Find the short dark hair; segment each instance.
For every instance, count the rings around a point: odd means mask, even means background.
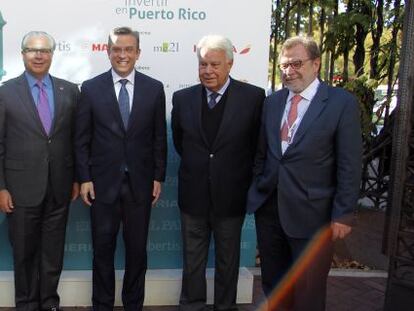
[[[124,35],[131,35],[136,39],[137,47],[138,51],[140,47],[140,45],[139,32],[137,31],[132,30],[130,27],[122,26],[124,27],[118,27],[113,29],[109,35],[108,38],[108,48],[110,48],[114,43],[111,37],[113,36]]]
[[[315,59],[320,58],[320,51],[318,45],[313,38],[309,37],[301,36],[296,36],[288,39],[284,42],[282,46],[280,55],[282,55],[284,51],[292,48],[298,45],[302,45],[305,49],[310,59]]]

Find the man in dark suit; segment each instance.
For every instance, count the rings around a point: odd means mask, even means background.
[[[350,224],[353,210],[357,202],[359,190],[362,148],[358,104],[354,97],[343,89],[330,87],[317,78],[320,66],[320,54],[317,44],[311,38],[295,37],[287,40],[283,45],[279,64],[285,88],[269,96],[264,103],[262,122],[255,165],[255,177],[248,194],[248,212],[255,212],[257,234],[261,263],[263,288],[266,295],[270,295],[273,288],[310,243],[316,232],[325,226],[331,229],[332,240],[345,237],[351,230]],[[332,258],[332,241],[328,238],[328,242],[297,281],[290,302],[286,302],[287,310],[325,310],[326,281]]]
[[[79,192],[79,187],[74,181],[74,173],[72,141],[74,116],[79,93],[78,87],[72,83],[53,77],[48,73],[55,48],[55,40],[45,32],[33,31],[25,35],[21,43],[23,60],[26,70],[22,75],[6,82],[0,89],[0,210],[8,214],[9,236],[13,251],[15,286],[15,304],[17,310],[55,310],[59,308],[59,298],[57,291],[63,261],[65,234],[70,198],[75,199]]]
[[[176,150],[181,157],[179,172],[178,197],[181,215],[184,261],[180,310],[201,310],[205,308],[206,298],[206,283],[205,274],[211,233],[214,237],[215,247],[215,265],[214,306],[215,310],[235,310],[239,265],[241,228],[245,214],[246,193],[251,180],[251,172],[257,140],[262,103],[264,99],[264,91],[258,87],[231,79],[229,75],[233,62],[233,46],[229,40],[221,36],[211,35],[202,38],[197,47],[200,84],[174,93],[173,98],[172,123],[173,137]]]
[[[113,310],[115,285],[114,266],[117,233],[122,222],[125,247],[125,273],[123,282],[122,299],[125,310],[141,310],[143,305],[145,278],[147,263],[146,246],[151,206],[158,200],[161,190],[161,182],[165,179],[166,159],[166,139],[165,96],[162,83],[136,71],[134,67],[140,55],[139,42],[139,33],[127,27],[121,27],[113,30],[109,37],[108,54],[113,69],[84,82],[81,89],[81,99],[77,117],[75,142],[78,177],[81,183],[81,196],[85,203],[91,206],[92,239],[93,243],[93,295],[92,300],[94,310]]]

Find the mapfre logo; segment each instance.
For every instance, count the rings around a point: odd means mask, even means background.
[[[251,44],[247,44],[247,45],[241,48],[237,48],[237,47],[233,45],[233,53],[236,54],[242,55],[247,54],[251,51],[252,46]],[[197,50],[197,46],[195,43],[193,47],[193,52],[196,52]]]
[[[90,46],[91,51],[94,52],[106,52],[108,49],[108,44],[106,43],[91,43]]]

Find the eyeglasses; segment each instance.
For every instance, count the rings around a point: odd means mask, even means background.
[[[280,69],[281,70],[285,70],[289,68],[287,67],[290,67],[295,70],[299,70],[303,65],[305,61],[312,60],[310,59],[305,59],[303,60],[299,60],[285,63],[281,63],[278,65]]]
[[[42,55],[48,55],[52,53],[52,49],[40,48],[24,48],[22,53],[34,55],[38,53]]]
[[[124,48],[120,47],[112,46],[114,47],[111,47],[110,51],[115,54],[122,54],[120,53],[125,52],[127,54],[131,54],[139,49],[135,48],[137,47],[132,46],[122,47]]]

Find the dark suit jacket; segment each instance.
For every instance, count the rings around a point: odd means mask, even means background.
[[[55,199],[60,203],[70,200],[74,173],[72,140],[73,136],[74,116],[79,94],[78,88],[75,84],[53,77],[55,112],[50,137],[45,133],[25,76],[25,74],[8,81],[0,88],[0,189],[7,189],[11,194],[14,204],[21,206],[37,206],[44,197],[48,182],[48,177],[50,176]]]
[[[273,94],[266,99],[263,110],[262,125],[255,164],[255,178],[249,190],[247,212],[253,212],[262,206],[273,192],[277,189],[279,218],[284,231],[290,236],[296,238],[308,238],[318,229],[332,220],[348,224],[350,214],[355,207],[358,199],[360,181],[362,148],[359,111],[357,102],[353,96],[343,89],[330,87],[322,81],[317,92],[299,126],[292,143],[282,156],[280,137],[280,126],[289,90],[283,89]]]
[[[207,216],[210,208],[213,208],[215,215],[226,216],[244,215],[245,211],[246,193],[251,180],[253,163],[260,123],[261,108],[264,98],[264,90],[258,87],[231,79],[228,89],[226,105],[220,126],[215,140],[210,148],[201,123],[201,117],[203,94],[203,86],[199,84],[173,93],[172,125],[174,145],[181,158],[179,173],[178,197],[180,209],[189,214],[199,216]]]
[[[78,178],[81,183],[90,181],[94,183],[96,199],[105,203],[112,203],[118,197],[126,166],[130,177],[132,190],[137,201],[144,204],[150,204],[152,197],[153,180],[164,181],[165,177],[167,148],[166,141],[165,96],[162,83],[139,72],[135,72],[134,95],[132,109],[129,117],[128,128],[124,129],[118,103],[115,92],[111,70],[83,83],[81,89],[81,98],[76,120],[75,143]]]

